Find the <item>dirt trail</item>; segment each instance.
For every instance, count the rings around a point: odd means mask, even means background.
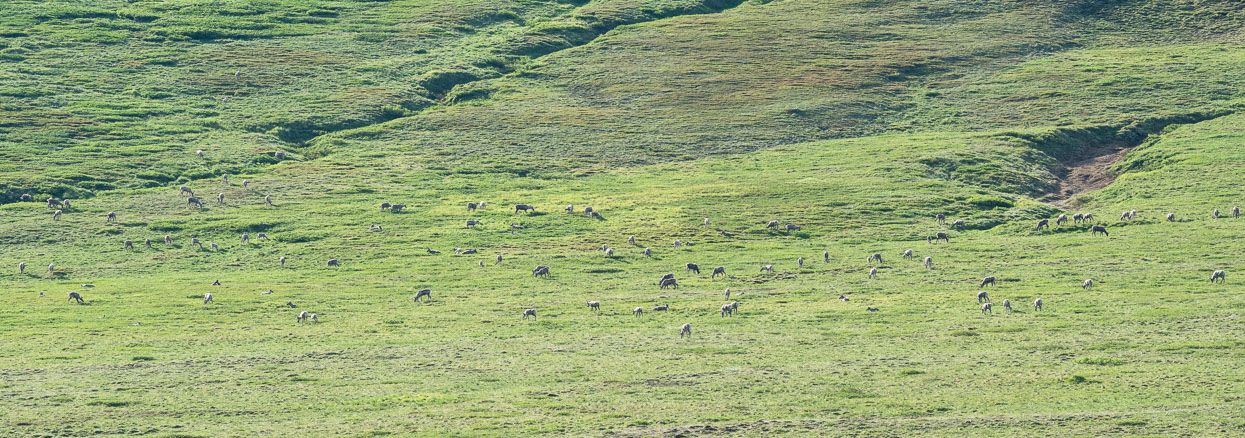
[[[1040,201],[1066,207],[1066,201],[1075,195],[1099,189],[1109,185],[1118,175],[1111,170],[1112,165],[1120,160],[1135,147],[1117,143],[1097,146],[1084,149],[1077,155],[1062,163],[1062,168],[1055,172],[1059,179],[1058,189],[1040,198]]]

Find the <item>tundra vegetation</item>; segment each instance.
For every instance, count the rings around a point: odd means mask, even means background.
[[[1245,11],[1228,1],[710,0],[401,0],[0,1],[0,315],[0,436],[543,435],[784,435],[1085,436],[1222,435],[1245,428],[1240,361],[1245,352],[1240,250],[1245,127]],[[996,313],[974,300],[984,274],[998,277],[989,298],[1016,306]],[[571,203],[601,210],[600,218],[558,211]],[[690,260],[729,276],[687,274]],[[724,318],[723,289],[744,310]],[[653,280],[678,269],[677,287],[660,288]],[[435,300],[409,298],[425,287],[437,291]]]

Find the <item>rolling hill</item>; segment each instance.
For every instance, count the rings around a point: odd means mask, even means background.
[[[1241,433],[1244,298],[1237,282],[1245,223],[1230,212],[1242,202],[1245,51],[1241,49],[1243,12],[1234,2],[1189,0],[1077,1],[390,0],[18,1],[0,4],[0,342],[0,434],[18,436],[490,435],[1221,436]],[[1091,211],[1110,236],[1054,218]],[[976,296],[984,276],[996,276],[991,313],[983,313]],[[192,188],[205,206],[191,209],[179,187]],[[71,199],[58,219],[43,199]],[[665,273],[676,274],[678,289],[656,287]],[[722,317],[721,305],[738,300],[739,314]],[[319,323],[296,323],[302,310],[318,314]],[[428,288],[432,301],[411,302],[415,291]],[[530,275],[536,265],[550,266],[549,279]],[[1227,282],[1207,282],[1214,270],[1227,270]],[[85,305],[65,302],[67,292],[81,292]],[[399,214],[380,208],[381,202],[406,204]],[[941,231],[949,243],[926,242]]]

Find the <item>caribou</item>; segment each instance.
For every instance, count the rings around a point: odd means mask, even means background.
[[[414,297],[413,301],[418,303],[421,297],[425,297],[428,299],[425,301],[431,301],[432,297],[431,296],[431,289],[423,289],[418,291],[417,291]]]

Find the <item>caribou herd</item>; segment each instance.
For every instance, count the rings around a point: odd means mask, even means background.
[[[999,279],[993,275],[982,278],[978,285],[977,302],[983,315],[993,315],[993,307],[989,294],[984,288],[998,286]],[[1073,225],[1087,226],[1091,236],[1111,236],[1105,226],[1097,223],[1092,213],[1073,213],[1070,218]],[[877,279],[879,266],[884,266],[882,253],[875,252],[866,256],[867,279]],[[53,219],[59,219],[70,211],[70,200],[47,198],[47,207],[54,209]],[[189,186],[181,186],[178,192],[185,197],[188,208],[204,209],[203,203]],[[677,289],[680,283],[673,272],[661,277],[656,284],[660,289]],[[720,317],[734,317],[739,311],[739,301],[732,301],[718,308]],[[942,230],[926,236],[927,244],[950,244],[949,235]],[[432,289],[421,289],[414,294],[413,302],[432,302]],[[538,278],[552,278],[550,265],[539,265],[530,272]],[[380,210],[398,214],[406,208],[406,204],[383,202]],[[536,214],[536,207],[528,204],[514,204],[513,214]],[[297,314],[296,322],[318,322],[317,314],[302,311]],[[1226,271],[1214,270],[1210,277],[1210,283],[1226,283]],[[1138,220],[1138,211],[1129,209],[1120,215],[1120,221],[1129,222]],[[685,275],[700,275],[699,264],[688,262],[684,264]],[[718,266],[712,269],[710,280],[728,276],[726,266]],[[1035,224],[1034,231],[1051,230],[1051,219],[1041,219]],[[486,207],[485,201],[467,202],[467,210],[474,213]],[[1054,219],[1055,227],[1068,227],[1069,218],[1068,214],[1060,214]],[[583,214],[594,219],[603,219],[601,213],[592,207],[583,207]],[[964,230],[969,227],[965,219],[952,220],[948,228]],[[486,226],[480,219],[466,219],[464,223],[468,229]],[[794,223],[781,224],[781,229],[789,233],[802,230],[802,226]],[[527,308],[522,311],[522,319],[536,319],[536,308]],[[764,230],[780,229],[780,220],[764,221]],[[679,337],[691,337],[691,323],[684,323],[680,330]],[[83,296],[78,292],[68,292],[69,301],[85,303]],[[589,311],[600,312],[602,307],[601,301],[587,301]],[[1037,297],[1032,304],[1034,312],[1043,311],[1043,299]],[[937,224],[945,226],[948,220],[945,214],[937,214],[933,217]],[[609,257],[614,257],[615,249],[603,244],[599,249]],[[901,254],[901,260],[914,259],[914,249],[906,249]],[[453,248],[456,255],[476,254],[478,250]],[[1091,290],[1095,284],[1093,278],[1082,281],[1082,290]],[[1005,313],[1014,312],[1010,300],[1004,299],[1001,305]],[[924,268],[933,270],[933,258],[927,255],[923,260]],[[107,212],[105,223],[117,222],[117,212]],[[327,259],[326,266],[332,268],[342,266],[337,258]],[[213,293],[203,295],[203,305],[215,303]],[[133,241],[126,238],[123,242],[123,249],[134,251]],[[673,248],[677,250],[693,243],[674,240]],[[652,308],[652,312],[663,312],[671,308],[667,303]],[[764,264],[760,271],[774,274],[774,264]],[[216,205],[225,206],[225,192],[216,196]],[[243,245],[250,244],[250,233],[242,233],[240,240]],[[645,309],[637,307],[632,310],[633,317],[642,317]],[[1168,222],[1176,222],[1176,213],[1167,213],[1164,218]],[[191,238],[190,244],[201,249],[203,245],[198,238]],[[1234,206],[1228,214],[1233,218],[1239,217],[1239,208]],[[22,202],[33,202],[33,196],[24,193],[20,198]],[[1221,215],[1218,209],[1213,209],[1210,215],[1211,219],[1219,219]],[[798,268],[803,268],[806,260],[799,256],[795,262]],[[642,252],[644,257],[652,257],[652,248],[645,247]],[[273,206],[271,195],[264,195],[264,205]],[[629,245],[637,246],[635,235],[625,239]],[[575,206],[571,204],[562,209],[567,213],[575,213]],[[521,225],[511,224],[511,233],[525,228]],[[823,262],[830,263],[829,251],[823,251]],[[721,230],[722,237],[733,237],[738,234]],[[171,236],[166,235],[163,240],[167,246],[173,243]],[[49,264],[48,275],[53,277],[56,266]],[[26,263],[21,262],[18,273],[24,275]],[[278,260],[283,269],[286,264],[286,257],[282,256]],[[373,224],[370,229],[374,231],[384,231],[379,225]],[[442,252],[428,248],[428,255],[436,255]],[[256,238],[264,240],[269,237],[264,233],[258,233]],[[731,300],[731,292],[729,288],[724,291],[726,299]],[[220,251],[219,245],[211,242],[212,251]],[[151,239],[144,239],[144,246],[151,248]],[[847,296],[840,294],[839,298],[845,302],[851,301]],[[710,219],[704,216],[703,225],[709,227]],[[866,307],[867,311],[876,312],[881,310],[875,307]],[[495,265],[502,263],[502,256],[498,254]],[[225,175],[221,178],[227,185],[229,176]],[[289,301],[288,307],[298,307]],[[243,181],[244,191],[249,182]]]

